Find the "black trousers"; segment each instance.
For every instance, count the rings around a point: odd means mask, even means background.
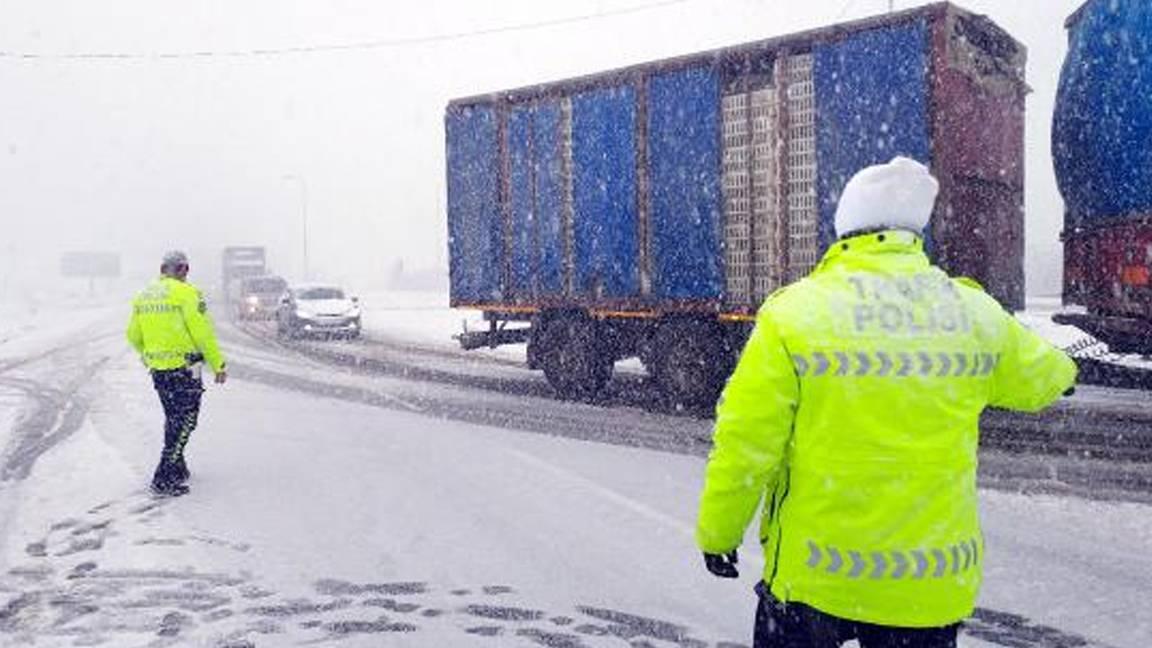
[[[753,648],[837,648],[847,641],[857,639],[861,648],[956,648],[959,623],[937,628],[905,628],[872,624],[847,620],[827,614],[801,603],[782,603],[772,596],[763,582],[755,586],[759,599],[756,615]]]
[[[197,425],[202,395],[204,390],[199,374],[190,369],[161,370],[152,371],[153,382],[160,399],[165,414],[164,447],[153,477],[153,485],[162,488],[184,481],[187,477],[187,470],[184,458],[184,450],[191,434]]]

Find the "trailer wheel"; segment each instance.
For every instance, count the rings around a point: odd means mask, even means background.
[[[546,322],[537,346],[536,355],[548,381],[561,397],[579,400],[591,400],[601,392],[612,375],[613,361],[604,348],[598,335],[596,323],[590,318],[580,315],[566,315],[553,318]]]
[[[655,354],[650,369],[656,382],[665,396],[678,404],[689,407],[709,407],[715,404],[733,367],[733,355],[723,329],[714,323],[696,320],[675,320],[661,324],[655,335]]]

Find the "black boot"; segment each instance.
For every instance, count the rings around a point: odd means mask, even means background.
[[[174,478],[177,482],[182,484],[190,479],[190,472],[183,458],[181,458],[178,463],[174,474]]]
[[[151,490],[153,494],[158,496],[173,497],[181,496],[189,492],[189,487],[183,483],[173,482],[165,484],[152,483]]]

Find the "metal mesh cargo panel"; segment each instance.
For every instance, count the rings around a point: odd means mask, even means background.
[[[743,304],[751,301],[751,190],[748,164],[750,144],[748,112],[749,96],[745,93],[726,95],[722,100],[723,159],[722,178],[725,212],[725,229],[726,292],[730,302]]]
[[[752,243],[752,301],[757,304],[780,284],[781,255],[777,243],[777,232],[780,226],[779,193],[779,181],[777,157],[777,149],[779,121],[777,95],[775,88],[767,88],[750,93],[750,115],[752,128],[751,169]]]
[[[788,210],[787,250],[788,254],[785,282],[792,282],[806,275],[816,264],[818,252],[817,229],[815,120],[813,61],[811,54],[785,58],[781,64],[783,75],[787,80],[787,152],[785,173],[787,182]]]
[[[769,294],[783,284],[806,274],[816,262],[815,155],[814,115],[811,56],[804,55],[777,60],[775,77],[787,82],[787,124],[783,120],[780,89],[772,86],[732,93],[723,98],[723,182],[726,214],[725,229],[728,301],[733,304],[756,306]],[[783,206],[783,190],[787,191],[787,209]]]

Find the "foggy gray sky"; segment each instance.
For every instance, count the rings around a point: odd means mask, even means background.
[[[301,270],[301,188],[308,188],[309,259],[315,275],[367,287],[382,281],[395,257],[412,269],[446,265],[442,112],[449,98],[540,82],[765,38],[885,11],[887,0],[682,0],[639,11],[524,30],[387,47],[266,56],[100,59],[0,57],[0,269],[10,281],[30,273],[55,273],[61,251],[78,249],[119,250],[129,273],[151,273],[162,250],[178,246],[192,252],[194,271],[214,260],[223,244],[267,244],[274,267],[292,277]],[[481,1],[429,0],[402,3],[358,0],[205,0],[194,3],[150,0],[1,0],[0,51],[52,55],[86,52],[145,54],[285,48],[418,38],[500,28],[654,5],[654,0]],[[1029,292],[1056,293],[1059,288],[1059,231],[1062,206],[1052,174],[1048,140],[1053,97],[1065,48],[1064,19],[1082,0],[969,0],[958,5],[988,15],[1029,47],[1028,81],[1035,91],[1028,99],[1027,219]],[[897,9],[921,4],[897,1]]]

